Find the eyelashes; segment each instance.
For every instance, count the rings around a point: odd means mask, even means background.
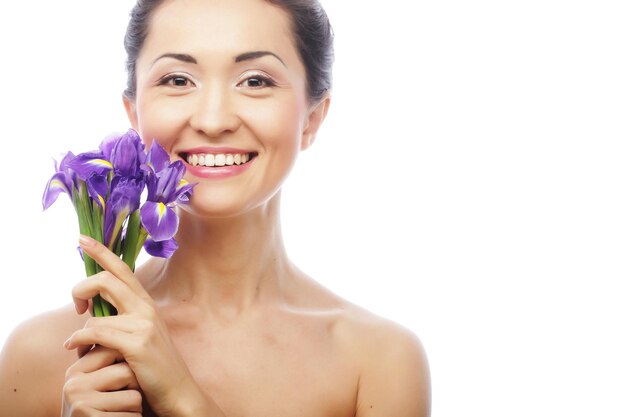
[[[251,74],[239,83],[238,82],[238,86],[246,82],[250,83],[248,87],[253,89],[257,89],[265,87],[273,87],[277,84],[269,77],[262,74]]]
[[[183,88],[188,87],[190,84],[194,86],[196,85],[186,76],[179,74],[170,74],[158,80],[157,83],[158,86],[166,86],[166,85],[177,88]]]
[[[259,73],[254,73],[247,76],[242,80],[237,83],[237,87],[243,86],[244,87],[255,90],[264,88],[273,87],[277,85],[275,81],[269,76]],[[181,74],[169,74],[159,79],[156,83],[157,86],[166,86],[178,89],[183,89],[196,86],[196,84],[191,80],[189,76]]]

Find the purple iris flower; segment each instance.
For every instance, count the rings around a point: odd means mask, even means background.
[[[151,237],[156,241],[161,241],[169,239],[174,236],[178,228],[178,217],[174,210],[168,205],[175,201],[178,196],[176,191],[177,187],[181,180],[184,173],[184,167],[179,160],[177,164],[175,163],[156,174],[149,175],[147,179],[148,195],[146,203],[143,205],[140,212],[143,225]]]
[[[168,195],[172,194],[171,188],[174,183],[177,187],[171,200],[179,203],[188,201],[195,184],[191,185],[186,180],[182,179],[185,171],[184,166],[180,160],[170,164],[170,158],[167,152],[155,141],[154,141],[146,157],[146,161],[143,167],[150,175],[155,175],[158,179],[167,176],[167,169],[172,169],[172,167],[178,171],[182,169],[182,173],[177,172],[173,183],[161,180],[159,184],[154,186],[152,196],[164,195]],[[150,200],[151,196],[147,198]]]
[[[139,208],[141,193],[145,185],[142,179],[131,178],[116,176],[111,183],[111,191],[106,203],[104,219],[104,244],[111,248],[121,235],[122,226],[129,215]]]
[[[185,169],[181,161],[170,163],[169,155],[155,140],[147,155],[138,133],[132,129],[125,133],[107,137],[101,143],[98,150],[74,155],[69,151],[57,166],[55,162],[55,173],[49,181],[44,192],[42,203],[45,210],[55,202],[61,192],[67,193],[72,200],[78,215],[81,231],[102,240],[105,245],[120,255],[133,268],[141,245],[152,256],[169,257],[179,248],[174,236],[178,228],[178,217],[174,209],[175,204],[188,202],[194,186],[182,179]],[[97,265],[86,256],[84,260],[88,275],[98,272]],[[147,187],[147,201],[139,208],[143,189]],[[96,208],[95,201],[101,209]]]
[[[182,179],[185,169],[181,161],[170,164],[169,154],[154,141],[149,153],[145,153],[143,144],[137,132],[132,129],[121,135],[109,136],[102,141],[98,150],[77,155],[68,152],[57,166],[55,162],[55,173],[47,183],[42,199],[44,210],[53,204],[61,192],[68,193],[78,216],[80,231],[102,242],[117,255],[134,271],[136,261],[142,245],[150,255],[168,258],[179,248],[174,236],[178,228],[178,218],[173,208],[175,204],[189,201],[193,186]],[[99,317],[114,314],[115,309],[98,296],[93,299],[93,315]],[[89,277],[103,269],[91,258],[79,252],[85,264],[85,270]],[[140,200],[147,185],[147,201],[140,209]]]
[[[57,199],[60,192],[65,192],[71,199],[73,186],[76,184],[74,171],[69,168],[69,162],[76,157],[72,152],[68,152],[62,159],[58,166],[55,160],[55,173],[48,182],[44,191],[42,199],[42,203],[44,210],[48,209]]]
[[[132,129],[120,136],[111,136],[102,141],[99,150],[80,154],[69,162],[69,167],[75,171],[81,179],[87,181],[94,173],[100,176],[105,175],[112,171],[117,175],[125,177],[140,177],[144,175],[140,167],[144,162],[146,157],[144,147],[137,133]]]
[[[179,199],[186,202],[193,186],[182,179],[186,169],[180,160],[170,164],[168,153],[154,140],[146,159],[146,166],[149,173],[146,180],[148,191],[147,200],[140,210],[142,224],[154,242],[162,242],[172,239],[178,228],[178,216],[172,207]]]
[[[101,145],[101,150],[103,155],[107,156],[114,168],[115,174],[125,177],[134,177],[143,176],[143,172],[141,168],[146,159],[146,155],[144,151],[144,146],[138,134],[134,130],[130,129],[129,131],[118,138],[109,139],[105,139]]]

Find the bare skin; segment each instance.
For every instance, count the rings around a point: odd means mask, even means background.
[[[170,260],[152,259],[134,273],[104,247],[89,240],[81,241],[82,248],[107,270],[78,284],[73,291],[75,307],[64,308],[27,321],[11,335],[0,358],[0,417],[158,416],[163,417],[206,416],[297,416],[420,417],[429,415],[430,391],[427,362],[419,340],[409,331],[351,304],[322,287],[288,261],[280,229],[280,188],[299,152],[311,145],[328,111],[330,96],[312,104],[307,102],[305,70],[289,37],[289,19],[283,11],[260,0],[169,0],[157,11],[137,66],[137,99],[124,101],[132,126],[145,138],[156,138],[173,159],[182,159],[181,151],[198,146],[228,146],[256,153],[254,165],[235,177],[216,180],[187,175],[189,181],[197,184],[190,206],[180,211],[179,249]],[[87,302],[98,293],[115,305],[120,314],[113,318],[89,319]],[[273,51],[283,62],[267,55],[240,63],[232,58],[249,50]],[[162,58],[164,53],[187,54],[196,61]],[[275,79],[275,86],[259,82],[259,70]],[[177,83],[156,82],[169,74],[177,74]]]
[[[256,306],[237,314],[230,311],[214,314],[192,300],[184,302],[157,301],[159,314],[167,324],[171,337],[192,375],[205,394],[217,403],[224,416],[428,416],[430,397],[427,364],[419,341],[408,331],[342,300],[299,273],[286,301]],[[0,361],[0,402],[3,406],[0,416],[30,416],[57,417],[62,407],[60,393],[64,390],[66,370],[77,362],[76,352],[64,349],[62,345],[66,338],[85,325],[88,315],[80,315],[70,306],[31,320],[16,331],[7,345]],[[144,405],[144,416],[157,415]],[[148,270],[144,267],[136,276],[145,278]]]
[[[258,305],[240,313],[212,314],[192,300],[178,303],[157,300],[159,314],[167,324],[172,339],[198,385],[215,401],[225,416],[428,416],[429,388],[427,364],[420,344],[410,332],[347,303],[298,273],[287,301]],[[7,345],[0,361],[0,402],[3,406],[0,416],[59,416],[65,373],[77,360],[77,354],[62,347],[64,340],[87,323],[87,315],[78,316],[72,306],[35,318],[17,330]],[[136,275],[143,277],[149,271],[145,268]],[[144,407],[144,416],[156,415]]]
[[[211,295],[200,297],[197,289],[189,298],[168,280],[163,279],[166,263],[153,259],[134,274],[147,290],[161,319],[165,322],[172,341],[195,381],[206,396],[219,405],[220,416],[427,416],[429,406],[429,386],[426,360],[418,340],[408,331],[346,302],[320,286],[288,263],[284,267],[281,290],[272,297],[266,296],[261,283],[276,279],[258,281],[259,290],[250,290],[249,302],[242,308],[242,298],[229,298],[223,295],[214,306],[205,302]],[[63,348],[64,341],[87,324],[88,314],[79,315],[72,306],[36,318],[26,323],[13,334],[0,360],[0,404],[11,404],[3,409],[1,416],[58,416],[62,406],[60,393],[67,388],[66,371],[77,363],[76,352]],[[205,282],[213,291],[234,292],[243,288],[242,281],[236,286],[225,280]],[[217,265],[225,253],[207,251]],[[144,416],[157,415],[144,405]],[[132,380],[124,380],[124,385],[139,385]],[[235,265],[231,262],[220,264],[225,268]],[[241,264],[249,264],[241,257]]]

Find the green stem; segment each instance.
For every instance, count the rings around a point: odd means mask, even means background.
[[[105,315],[102,306],[102,301],[103,301],[100,295],[96,295],[92,300],[92,304],[93,308],[92,311],[92,315],[95,317],[104,317]]]
[[[134,273],[137,258],[144,243],[148,236],[147,231],[142,227],[140,216],[140,210],[136,210],[129,216],[122,254],[122,259]]]
[[[79,189],[73,188],[72,198],[74,206],[78,216],[80,233],[93,238],[102,243],[103,243],[103,209],[96,203],[92,201],[88,194],[86,185],[83,181],[79,181]],[[99,295],[92,298],[92,313],[94,317],[101,317],[113,315],[117,313],[114,307]],[[87,277],[92,276],[104,270],[96,261],[84,252],[82,252]]]
[[[92,208],[93,228],[92,233],[93,231],[93,238],[99,242],[104,244],[103,229],[103,223],[104,225],[103,219],[104,215],[103,211],[104,209],[96,202],[92,200]]]
[[[90,224],[87,213],[85,213],[85,209],[84,205],[81,201],[78,190],[74,186],[72,196],[73,203],[78,217],[80,233],[87,236],[91,236]],[[93,275],[98,272],[97,269],[97,265],[95,261],[85,253],[82,253],[85,266],[86,274],[88,277]]]

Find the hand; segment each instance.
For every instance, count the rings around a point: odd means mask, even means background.
[[[75,286],[72,293],[78,314],[84,313],[88,308],[90,299],[98,294],[116,307],[119,315],[110,317],[90,318],[83,329],[77,331],[66,341],[65,348],[70,349],[78,349],[83,351],[97,345],[118,351],[134,373],[145,398],[152,409],[158,416],[184,416],[193,409],[216,410],[215,404],[205,396],[195,381],[171,339],[167,327],[157,313],[154,302],[128,267],[122,260],[103,245],[90,238],[81,237],[80,241],[82,249],[106,270],[84,280]]]
[[[109,415],[111,411],[111,415],[129,417],[141,417],[142,407],[142,399],[135,376],[126,362],[119,362],[122,358],[120,354],[113,350],[99,346],[90,351],[67,370],[62,399],[62,417],[79,417]]]

